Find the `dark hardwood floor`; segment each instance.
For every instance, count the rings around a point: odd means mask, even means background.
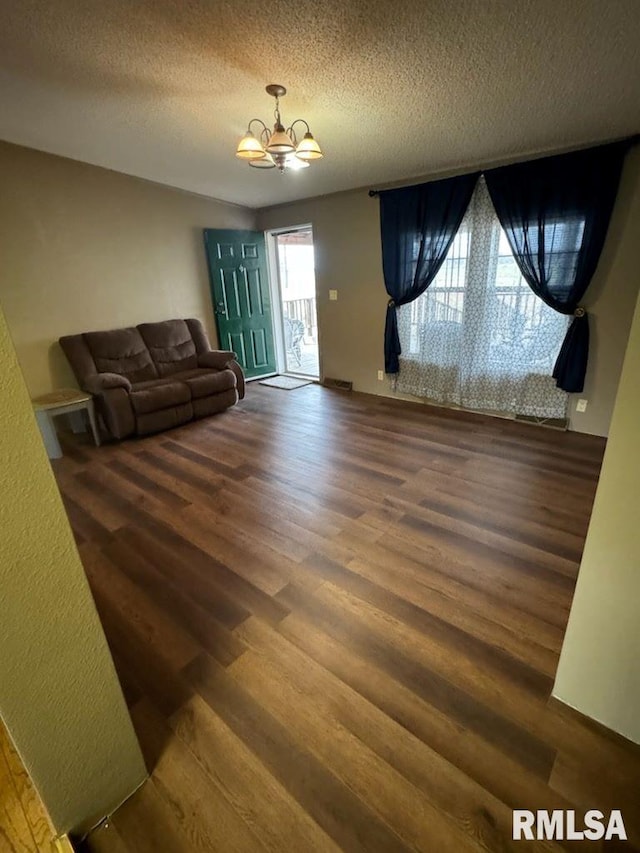
[[[89,839],[90,850],[130,853],[204,851],[475,851],[558,850],[560,843],[511,841],[511,809],[622,809],[632,844],[587,843],[590,850],[640,848],[639,750],[549,700],[605,444],[597,438],[309,386],[290,392],[250,384],[246,401],[229,412],[157,436],[96,448],[70,437],[55,470],[152,779]]]

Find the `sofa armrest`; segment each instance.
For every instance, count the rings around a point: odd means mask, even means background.
[[[239,399],[243,399],[245,394],[245,383],[243,370],[237,361],[235,352],[230,351],[208,351],[198,356],[198,366],[200,367],[220,370],[229,369],[233,371],[236,376],[236,386]]]
[[[223,370],[228,366],[230,361],[236,360],[236,354],[231,351],[209,351],[198,355],[198,366],[204,368],[211,368],[219,370]]]
[[[117,388],[122,388],[129,392],[131,384],[127,378],[118,374],[105,372],[107,373],[99,373],[85,378],[83,385],[85,390],[96,395],[104,393],[105,391]]]
[[[97,400],[98,409],[101,414],[110,436],[116,439],[122,439],[134,434],[136,430],[136,420],[131,401],[131,397],[127,389],[121,386],[113,388],[108,388],[101,392]]]
[[[238,399],[243,399],[245,395],[245,380],[242,368],[236,360],[231,360],[228,364],[228,368],[232,370],[236,377],[236,387],[238,395]]]

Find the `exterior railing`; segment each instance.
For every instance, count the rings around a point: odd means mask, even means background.
[[[491,316],[491,345],[508,344],[518,341],[524,347],[535,340],[537,329],[548,321],[545,304],[528,288],[520,287],[498,286],[486,298],[491,299],[494,305],[485,305],[485,317]],[[433,340],[438,340],[447,327],[450,335],[462,328],[465,298],[472,297],[462,288],[432,288],[427,291],[429,298],[419,298],[410,304],[410,328],[409,353],[419,353],[424,334],[431,334]],[[548,358],[553,360],[554,354],[550,353]]]
[[[305,340],[317,340],[316,298],[310,298],[294,300],[287,300],[283,301],[283,311],[285,316],[302,322],[305,329]]]

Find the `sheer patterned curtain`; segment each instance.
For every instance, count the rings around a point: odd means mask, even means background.
[[[466,214],[444,262],[428,290],[411,304],[398,307],[398,326],[402,352],[396,387],[399,391],[469,408],[546,418],[565,418],[568,395],[557,387],[551,374],[570,319],[556,312],[535,295],[523,278],[495,212],[483,178],[478,183]],[[576,241],[581,239],[580,226],[576,224]]]
[[[589,350],[589,320],[586,310],[579,304],[587,289],[597,266],[604,243],[615,200],[624,158],[632,139],[555,156],[537,159],[485,172],[489,193],[520,270],[534,293],[553,309],[567,315],[574,315],[553,370],[558,387],[568,392],[581,392],[584,386]]]
[[[384,343],[385,349],[385,371],[389,374],[398,374],[401,348],[397,325],[396,307],[410,303],[428,288],[444,261],[470,201],[479,173],[472,173],[447,179],[379,192],[382,254],[385,287],[390,298],[387,306]]]

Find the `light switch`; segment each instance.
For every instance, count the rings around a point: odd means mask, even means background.
[[[334,289],[333,290],[329,290],[329,300],[332,301],[337,301],[338,297],[338,291]]]

